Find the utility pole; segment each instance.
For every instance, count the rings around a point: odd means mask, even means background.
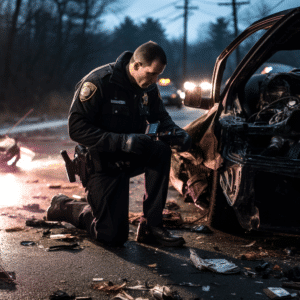
[[[237,12],[237,8],[235,7],[243,5],[250,4],[250,1],[242,2],[236,2],[236,0],[232,0],[232,2],[230,3],[218,3],[218,5],[232,5],[233,16],[234,24],[234,31],[235,39],[238,35],[238,23]],[[237,47],[236,52],[236,64],[237,66],[240,61],[240,54],[239,47]]]
[[[176,8],[180,9],[184,9],[184,26],[183,45],[183,52],[182,71],[182,82],[184,82],[186,78],[187,68],[187,36],[188,18],[188,14],[189,10],[196,9],[198,9],[198,6],[189,6],[189,0],[184,0],[184,6],[176,6]]]

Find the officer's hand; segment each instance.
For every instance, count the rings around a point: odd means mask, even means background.
[[[176,129],[175,133],[175,137],[172,140],[172,148],[180,152],[188,151],[190,148],[192,144],[192,140],[190,136],[187,132],[182,129]]]
[[[138,154],[138,155],[142,154],[149,144],[149,141],[151,141],[151,138],[145,134],[122,134],[121,150],[125,152],[130,153]]]

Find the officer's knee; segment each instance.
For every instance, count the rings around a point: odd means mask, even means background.
[[[124,226],[112,226],[109,230],[104,233],[104,232],[100,230],[96,230],[96,238],[98,241],[108,245],[115,246],[122,246],[128,239],[129,230],[129,226],[126,224],[122,225]]]
[[[154,150],[154,153],[163,158],[170,157],[171,155],[171,149],[169,145],[161,141],[157,141],[153,150]]]

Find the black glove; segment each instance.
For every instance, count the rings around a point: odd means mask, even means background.
[[[171,147],[179,152],[181,152],[188,151],[190,148],[192,144],[192,140],[189,134],[184,130],[179,128],[175,130],[175,135],[172,139],[172,143]]]
[[[145,134],[123,134],[121,137],[121,150],[125,152],[130,153],[138,154],[138,155],[142,154],[149,144],[149,141],[151,141],[151,138]]]

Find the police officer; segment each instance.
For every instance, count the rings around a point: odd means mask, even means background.
[[[77,87],[70,110],[68,124],[71,139],[88,148],[93,164],[93,172],[89,177],[87,184],[87,202],[76,202],[64,195],[54,196],[47,211],[47,220],[67,221],[80,228],[85,229],[95,238],[99,241],[110,245],[122,245],[128,240],[129,225],[128,221],[129,201],[129,184],[130,178],[139,174],[145,173],[145,191],[143,205],[143,217],[138,227],[137,242],[148,243],[157,242],[166,246],[182,246],[185,242],[182,237],[173,235],[162,226],[162,213],[166,202],[169,179],[171,148],[181,151],[187,151],[191,144],[191,138],[186,132],[174,123],[163,105],[156,83],[159,75],[164,71],[167,61],[164,50],[156,43],[150,41],[141,45],[132,53],[127,51],[120,55],[116,62],[105,65],[95,69],[82,79]],[[148,123],[157,123],[159,133],[173,132],[173,137],[165,140],[154,140],[144,133]]]

